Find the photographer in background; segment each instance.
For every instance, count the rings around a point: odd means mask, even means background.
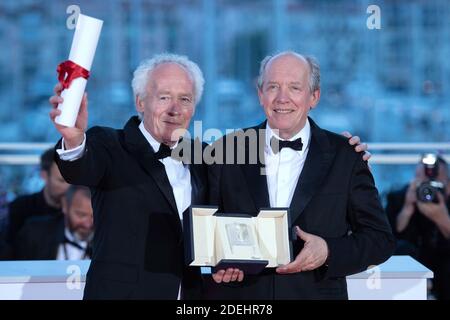
[[[434,277],[432,293],[439,299],[450,299],[450,218],[449,214],[450,202],[450,189],[449,168],[444,159],[434,154],[427,154],[422,157],[421,162],[417,165],[415,177],[408,185],[397,191],[390,192],[387,197],[387,205],[386,209],[394,234],[398,240],[395,255],[410,255],[429,268],[434,272]]]

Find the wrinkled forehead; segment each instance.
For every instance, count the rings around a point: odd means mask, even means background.
[[[178,79],[181,81],[188,81],[193,85],[194,82],[192,77],[187,68],[175,62],[166,62],[158,65],[148,74],[149,80],[160,81],[166,79]]]
[[[164,63],[157,66],[149,73],[146,87],[146,91],[149,92],[157,90],[158,91],[178,91],[184,94],[188,94],[195,95],[195,84],[190,74],[186,68],[179,64],[170,62],[171,63]]]
[[[309,75],[310,70],[309,65],[305,58],[291,54],[284,54],[279,56],[276,56],[269,60],[266,66],[264,75],[265,81],[271,81],[272,78],[283,77],[289,77],[293,79],[297,78],[300,80],[302,80]]]

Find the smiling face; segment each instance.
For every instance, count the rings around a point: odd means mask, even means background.
[[[259,100],[264,109],[269,124],[272,129],[278,129],[280,137],[284,139],[289,139],[299,132],[305,125],[309,110],[317,105],[320,98],[320,89],[311,93],[309,80],[310,76],[310,68],[307,61],[291,54],[286,54],[274,58],[268,62],[264,74],[262,86],[258,90]]]
[[[178,129],[187,129],[195,110],[195,102],[194,83],[185,69],[181,66],[175,63],[164,63],[156,67],[149,75],[145,97],[136,96],[136,107],[137,111],[143,113],[143,121],[146,129],[158,142],[173,145],[180,137],[182,131]]]

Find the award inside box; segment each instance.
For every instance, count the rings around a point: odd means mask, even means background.
[[[246,215],[242,214],[218,213],[216,207],[197,207],[193,206],[185,215],[183,219],[185,239],[186,262],[192,266],[209,266],[217,270],[231,268],[238,268],[246,274],[257,274],[265,268],[272,268],[289,263],[292,259],[292,249],[289,232],[289,220],[288,209],[282,208],[274,208],[261,210],[257,216]]]

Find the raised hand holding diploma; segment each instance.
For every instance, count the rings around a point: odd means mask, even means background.
[[[91,66],[95,53],[103,22],[104,21],[80,14],[78,19],[72,44],[68,60],[61,63],[57,69],[60,87],[55,88],[55,93],[61,92],[62,102],[56,107],[61,111],[54,119],[54,123],[68,127],[75,127],[79,111],[88,78],[89,78]]]
[[[60,125],[54,121],[56,117],[61,114],[61,110],[57,108],[59,104],[63,103],[63,98],[61,97],[62,85],[59,83],[55,85],[54,90],[55,95],[52,96],[49,100],[53,108],[50,112],[50,117],[54,124],[56,128],[64,139],[64,144],[66,149],[71,149],[76,147],[82,144],[84,138],[84,134],[87,128],[88,114],[87,107],[88,103],[87,98],[87,93],[84,93],[78,113],[77,119],[74,127],[69,127]]]

